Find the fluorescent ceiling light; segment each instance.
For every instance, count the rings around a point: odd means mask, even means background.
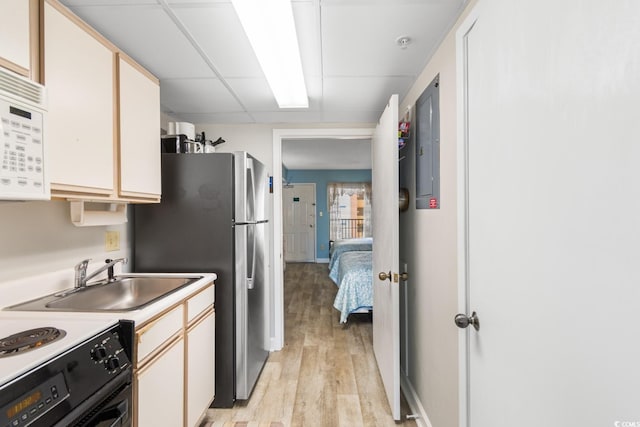
[[[250,42],[273,93],[280,108],[308,108],[308,100],[302,68],[291,2],[290,0],[232,0],[233,5]]]

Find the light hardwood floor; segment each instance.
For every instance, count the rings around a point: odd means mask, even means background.
[[[328,277],[327,264],[288,264],[285,273],[285,345],[282,351],[271,353],[250,399],[245,402],[237,402],[232,409],[210,409],[202,426],[227,427],[232,426],[237,422],[247,422],[249,427],[268,426],[273,422],[288,426],[417,426],[413,419],[396,424],[392,418],[373,352],[371,318],[367,314],[350,316],[347,329],[339,324],[339,312],[332,307],[337,290],[335,285]],[[403,401],[402,414],[408,413],[408,408]]]

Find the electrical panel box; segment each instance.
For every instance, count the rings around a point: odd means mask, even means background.
[[[440,209],[440,122],[439,99],[439,75],[437,75],[416,102],[415,115],[415,144],[416,186],[416,209]]]

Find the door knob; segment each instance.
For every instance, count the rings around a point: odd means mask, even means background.
[[[391,281],[392,276],[391,275],[391,271],[387,272],[389,273],[384,272],[380,272],[378,276],[380,280],[384,281],[387,280]]]
[[[407,272],[404,272],[400,274],[400,279],[403,281],[407,281],[409,277],[409,276]]]
[[[464,329],[471,325],[475,328],[477,332],[480,328],[479,319],[475,311],[474,311],[470,317],[466,315],[461,313],[456,315],[454,320],[457,327]]]

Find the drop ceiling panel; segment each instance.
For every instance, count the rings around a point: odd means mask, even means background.
[[[230,0],[166,0],[168,4],[174,6],[172,5],[199,4],[210,4],[215,3],[213,4],[224,3],[230,3]]]
[[[353,110],[349,111],[341,110],[330,110],[324,109],[322,115],[322,122],[329,123],[376,123],[378,122],[383,111],[384,104],[380,110]]]
[[[292,0],[310,106],[307,110],[279,110],[229,0],[60,0],[78,15],[161,80],[162,111],[182,120],[201,123],[376,123],[391,93],[398,93],[402,99],[459,13],[464,0]],[[404,51],[396,45],[396,38],[404,35],[414,40]]]
[[[244,107],[251,111],[265,112],[270,111],[276,112],[280,110],[269,86],[265,78],[227,78],[225,81],[236,95]],[[317,78],[305,81],[309,97],[309,108],[304,111],[319,111],[321,107],[321,80],[318,76]]]
[[[368,7],[389,6],[389,0],[321,0],[323,6],[333,6],[337,5],[346,6],[344,5],[353,6],[363,6]],[[418,5],[429,4],[438,5],[455,3],[455,4],[459,5],[465,2],[465,0],[393,0],[394,5],[402,6],[409,5]]]
[[[439,41],[443,30],[443,24],[451,21],[456,13],[460,0],[436,3],[430,2],[406,3],[388,2],[384,4],[373,2],[365,2],[331,3],[322,7],[322,22],[323,26],[322,39],[324,67],[324,76],[395,76],[399,75],[416,76],[424,66],[426,56],[432,53],[434,44]],[[405,49],[400,49],[395,40],[401,36],[409,36],[413,42]]]
[[[176,115],[181,121],[185,121],[196,124],[241,124],[254,123],[254,121],[248,113],[240,112],[236,113],[183,113]]]
[[[68,6],[121,6],[126,5],[124,6],[147,4],[158,4],[158,0],[64,0],[61,2]]]
[[[161,96],[161,104],[175,112],[194,113],[242,112],[242,108],[218,79],[168,79],[166,80],[161,80],[160,88]]]
[[[378,109],[382,111],[390,96],[396,92],[401,100],[413,80],[408,77],[333,77],[324,79],[324,96],[323,107],[327,110],[340,110],[344,111],[355,110],[369,110]]]
[[[111,7],[107,6],[81,7],[74,8],[74,12],[160,79],[167,78],[189,78],[214,77],[213,73],[201,57],[160,6],[156,5],[142,5],[140,6],[125,6]]]
[[[252,111],[278,111],[278,106],[267,82],[265,78],[229,78],[225,80],[245,108]]]
[[[317,76],[313,77],[305,76],[305,85],[307,89],[307,93],[309,98],[309,109],[311,110],[322,109],[323,93],[323,81],[321,76]]]
[[[253,112],[252,115],[256,123],[312,123],[321,121],[322,115],[318,112],[303,110],[283,110],[285,111],[263,112]]]
[[[294,17],[296,24],[296,29],[305,79],[317,78],[322,76],[322,61],[321,40],[320,13],[318,5],[311,2],[293,2],[293,9]]]
[[[208,57],[222,76],[234,78],[243,77],[262,77],[263,73],[231,3],[217,3],[208,5],[195,6],[191,4],[187,7],[175,6],[174,12]]]

